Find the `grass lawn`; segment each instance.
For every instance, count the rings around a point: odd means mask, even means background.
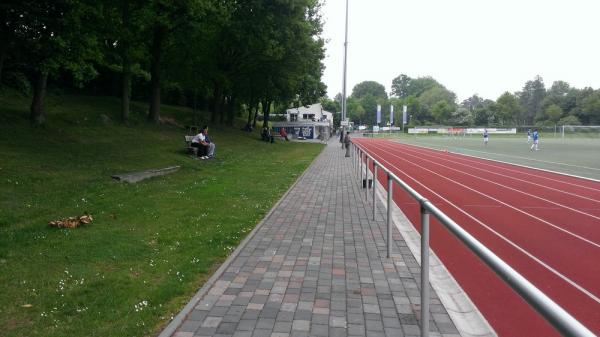
[[[271,144],[260,141],[258,134],[249,134],[233,129],[212,127],[209,132],[216,145],[216,159],[208,161],[192,159],[183,153],[183,129],[171,126],[150,126],[143,122],[144,104],[136,103],[133,108],[131,125],[101,124],[101,113],[117,120],[119,99],[73,96],[52,97],[49,101],[49,125],[43,128],[31,128],[27,120],[28,99],[9,92],[0,95],[0,304],[0,336],[147,336],[156,334],[183,305],[307,167],[323,147],[318,144],[280,142]],[[182,166],[177,173],[132,184],[121,183],[111,180],[110,174],[172,166]],[[93,223],[77,229],[55,229],[46,225],[49,221],[82,214],[89,212],[94,218]],[[192,114],[189,109],[164,106],[162,116],[184,117]]]

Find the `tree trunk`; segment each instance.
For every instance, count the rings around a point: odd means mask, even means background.
[[[263,127],[268,127],[269,117],[271,102],[267,100],[265,100],[262,105],[263,115]]]
[[[220,124],[224,124],[224,117],[227,106],[229,101],[225,95],[222,95],[220,102],[220,107],[219,111],[220,113],[219,118],[219,122]]]
[[[121,118],[122,122],[127,123],[129,119],[130,110],[131,90],[131,81],[132,77],[131,70],[131,64],[129,59],[127,60],[123,59],[123,68],[122,91],[122,97]]]
[[[236,99],[234,95],[232,95],[229,100],[228,110],[227,119],[227,124],[228,126],[232,126],[234,125],[235,111],[236,110],[235,107]]]
[[[30,122],[34,125],[41,125],[45,123],[47,115],[44,104],[44,101],[46,92],[48,73],[44,71],[39,71],[41,72],[36,72],[34,81],[33,92],[33,97],[30,109]]]
[[[162,54],[162,47],[166,34],[166,28],[159,24],[154,27],[152,47],[151,48],[151,92],[150,107],[148,117],[148,121],[157,124],[159,123],[160,119],[161,89],[160,74],[161,67],[160,66]]]
[[[124,32],[124,37],[122,43],[122,95],[121,118],[123,124],[128,122],[130,111],[131,87],[131,83],[132,75],[131,66],[130,45],[129,38],[130,16],[129,1],[123,1],[123,9],[122,16]]]
[[[4,62],[6,58],[7,52],[7,48],[5,43],[2,43],[1,47],[0,45],[0,88],[2,85],[2,74]]]
[[[248,115],[247,122],[247,126],[250,126],[252,122],[252,108],[251,104],[248,108]]]
[[[222,91],[221,85],[219,83],[215,82],[213,91],[212,106],[211,119],[211,123],[216,123],[218,118],[220,114],[221,103]]]
[[[254,108],[255,112],[254,110],[254,117],[252,126],[254,130],[256,128],[258,112],[259,110],[258,103],[257,103]]]
[[[197,107],[197,90],[198,89],[194,88],[193,93],[193,125],[197,125],[198,124]]]

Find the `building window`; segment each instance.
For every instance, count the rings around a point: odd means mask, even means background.
[[[293,122],[297,121],[298,117],[298,115],[296,114],[290,114],[290,121]]]

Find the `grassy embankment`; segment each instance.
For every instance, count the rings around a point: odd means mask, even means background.
[[[0,329],[2,336],[142,336],[155,334],[184,304],[215,268],[253,228],[321,150],[322,146],[317,144],[285,143],[268,144],[260,141],[258,135],[243,133],[239,129],[211,128],[210,133],[217,146],[217,158],[210,161],[194,160],[183,153],[182,129],[172,126],[150,126],[143,122],[146,104],[134,103],[131,124],[101,123],[101,113],[117,121],[120,100],[109,98],[70,96],[49,98],[49,125],[43,128],[31,128],[27,120],[28,98],[5,92],[0,95],[0,304]],[[110,178],[110,174],[163,167],[181,165],[177,173],[132,184],[119,183]],[[48,221],[82,214],[87,211],[95,218],[91,224],[74,230],[49,228]],[[183,125],[191,113],[189,109],[165,106],[162,115],[177,118]]]

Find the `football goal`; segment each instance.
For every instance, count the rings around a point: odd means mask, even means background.
[[[590,125],[586,126],[574,125],[562,125],[561,130],[561,138],[600,138],[600,125]]]

